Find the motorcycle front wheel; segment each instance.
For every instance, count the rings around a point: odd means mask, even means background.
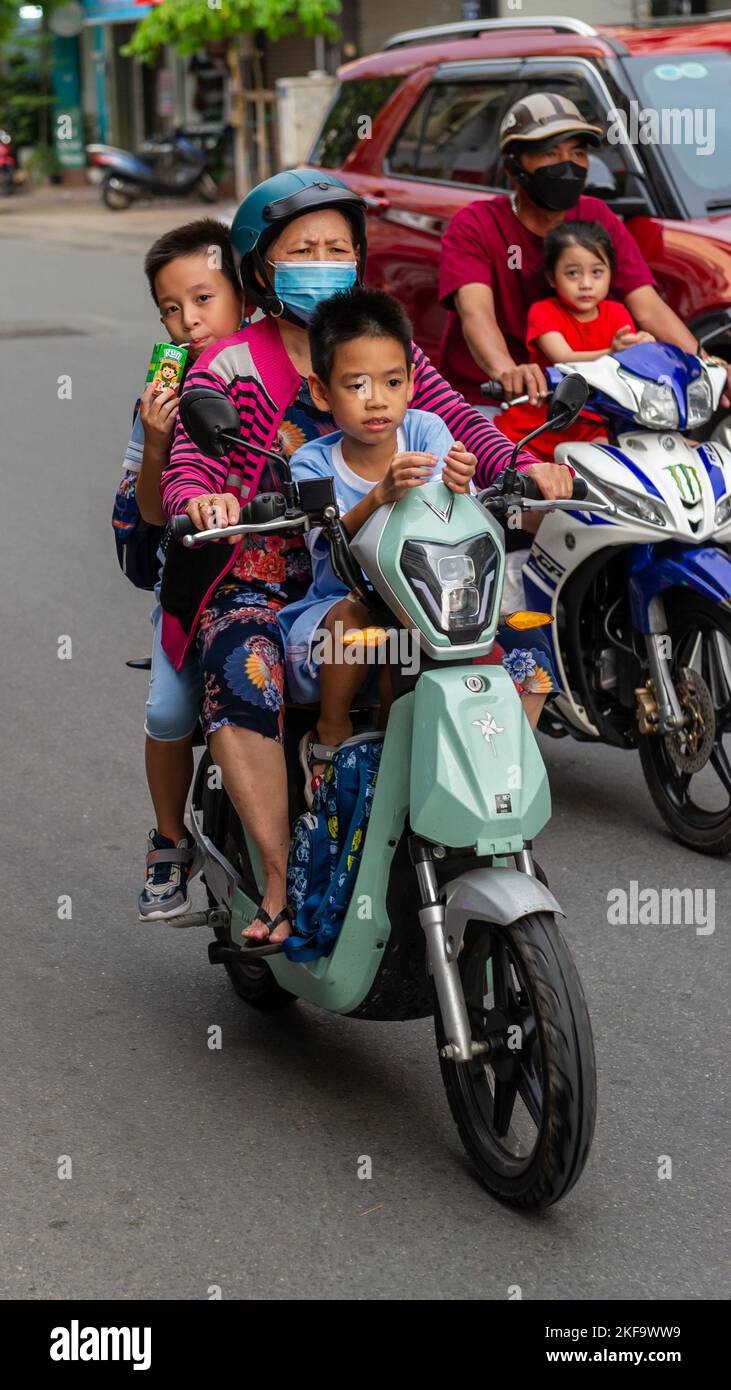
[[[473,1040],[489,1043],[489,1051],[464,1064],[440,1056],[446,1039],[437,1007],[436,1030],[442,1075],[451,1110],[463,1144],[484,1186],[492,1195],[511,1206],[527,1209],[544,1209],[566,1195],[583,1171],[592,1141],[596,1106],[596,1075],[592,1033],[587,1007],[575,965],[551,913],[534,913],[506,927],[482,921],[468,923],[459,964]]]
[[[687,729],[675,735],[641,734],[639,749],[642,770],[655,806],[674,836],[684,845],[706,854],[721,855],[731,853],[731,614],[699,595],[682,593],[666,601],[672,656],[672,678],[684,712],[690,717]]]

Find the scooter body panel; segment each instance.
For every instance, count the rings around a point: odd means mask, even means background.
[[[403,830],[409,808],[409,772],[411,764],[414,696],[408,693],[396,701],[391,710],[359,874],[342,928],[331,954],[308,963],[292,962],[282,955],[270,956],[268,963],[279,984],[302,998],[333,1012],[348,1013],[356,1009],[368,993],[382,964],[391,930],[386,903],[392,859]],[[246,903],[245,917],[253,915],[254,906],[242,893],[240,901],[234,896],[234,915]]]
[[[516,853],[537,834],[550,818],[551,804],[547,774],[535,739],[523,712],[521,702],[510,675],[501,665],[477,667],[456,667],[423,673],[415,689],[414,742],[410,781],[411,826],[417,835],[452,848],[475,847],[479,855]]]

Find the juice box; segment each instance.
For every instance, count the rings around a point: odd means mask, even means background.
[[[188,354],[187,347],[174,345],[169,343],[156,343],[153,348],[145,385],[153,385],[153,394],[158,394],[168,388],[177,389],[180,385]]]

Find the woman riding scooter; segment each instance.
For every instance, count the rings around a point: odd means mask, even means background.
[[[163,646],[177,667],[194,639],[199,643],[204,689],[202,724],[226,791],[259,853],[266,882],[255,920],[242,932],[250,945],[283,940],[291,933],[286,908],[286,872],[289,837],[286,772],[282,747],[283,649],[276,616],[283,605],[301,597],[310,581],[309,560],[302,541],[271,538],[237,543],[233,551],[214,544],[189,553],[171,549],[165,569]],[[334,430],[333,420],[313,404],[306,382],[311,365],[307,333],[308,317],[318,302],[362,279],[366,261],[365,204],[339,180],[324,173],[305,169],[278,174],[253,190],[240,206],[232,227],[232,243],[242,259],[240,271],[246,300],[262,309],[262,318],[203,354],[187,378],[186,389],[204,385],[231,399],[241,418],[244,436],[260,447],[289,454],[303,442]],[[241,504],[262,488],[265,467],[260,454],[246,453],[230,462],[212,460],[195,447],[179,420],[169,466],[162,479],[162,504],[170,516],[186,511],[198,530],[236,524]],[[512,449],[497,431],[440,377],[415,344],[413,408],[438,413],[456,438],[478,458],[478,482],[487,486],[507,465]],[[531,474],[546,499],[570,497],[573,479],[568,467],[535,461],[528,453],[520,455],[519,468]],[[528,694],[525,704],[534,724],[545,695]]]

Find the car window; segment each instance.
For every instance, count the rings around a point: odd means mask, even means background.
[[[348,81],[341,84],[329,109],[311,155],[311,162],[325,168],[339,168],[351,150],[357,138],[359,126],[364,116],[373,120],[403,81],[401,76],[387,77]]]
[[[640,145],[651,144],[655,156],[667,171],[690,216],[702,216],[731,209],[731,165],[728,158],[731,145],[731,58],[728,52],[708,50],[683,52],[674,50],[668,54],[658,53],[648,57],[633,57],[625,61],[626,69],[633,82],[640,101],[634,101],[634,121],[630,118],[627,131],[629,138]]]
[[[436,82],[427,91],[400,132],[388,155],[388,171],[395,175],[492,187],[504,187],[498,152],[498,137],[500,122],[505,111],[514,99],[515,82],[506,77],[490,80]]]
[[[388,155],[388,171],[395,175],[474,185],[500,191],[510,187],[499,153],[499,127],[510,105],[540,90],[556,92],[572,100],[587,120],[606,129],[607,115],[587,81],[581,73],[535,72],[520,79],[505,77],[432,83],[400,132]],[[619,145],[605,142],[591,153],[589,182],[593,192],[605,197],[621,196],[627,192],[627,164]]]

